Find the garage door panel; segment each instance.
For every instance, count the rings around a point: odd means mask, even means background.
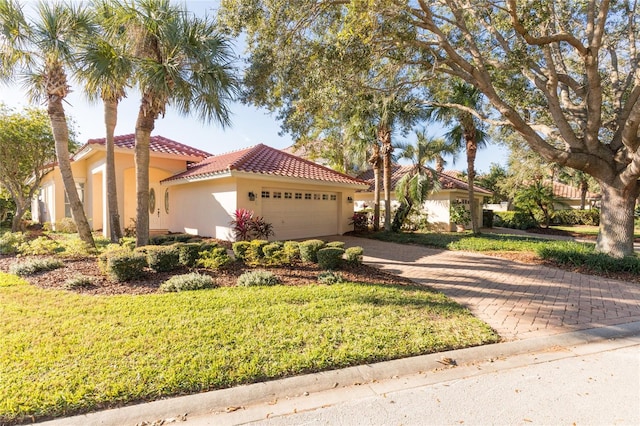
[[[338,208],[337,193],[270,188],[265,188],[262,192],[262,209],[265,220],[273,224],[275,234],[274,238],[280,240],[303,238],[309,238],[314,236],[335,235],[338,229]]]

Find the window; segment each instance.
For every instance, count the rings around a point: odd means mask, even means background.
[[[322,200],[328,200],[328,195],[326,194],[322,194]]]
[[[78,193],[81,203],[84,203],[84,183],[79,182],[77,183],[76,184],[76,189]],[[65,190],[65,217],[72,217],[70,203]]]
[[[309,193],[305,193],[304,199],[307,200],[311,200],[311,194]]]
[[[164,205],[166,214],[169,214],[169,190],[168,187],[165,191],[164,198]]]
[[[268,191],[262,191],[261,193],[261,197],[264,198],[270,198],[270,192]]]
[[[330,196],[330,200],[335,201],[337,200],[337,195],[333,194],[331,195]]]
[[[155,192],[154,188],[151,188],[149,192],[149,213],[152,214],[155,212],[156,201]]]
[[[274,191],[273,194],[273,198],[276,199],[280,199],[282,198],[282,194],[283,193],[279,192]]]
[[[292,197],[292,193],[290,192],[285,192],[284,194],[284,198],[287,199],[291,199]]]
[[[302,199],[302,193],[295,193],[295,199]]]
[[[314,194],[314,200],[320,200],[320,194]]]

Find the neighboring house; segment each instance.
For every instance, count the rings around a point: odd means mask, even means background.
[[[427,214],[427,219],[437,230],[450,231],[455,230],[455,224],[450,221],[450,207],[452,203],[458,203],[468,204],[468,186],[467,182],[454,177],[447,173],[440,173],[430,170],[437,174],[440,185],[440,190],[429,195],[428,199],[424,205],[424,210]],[[357,177],[369,184],[369,188],[356,192],[356,210],[361,209],[366,205],[371,206],[374,199],[374,191],[373,170],[368,170]],[[413,165],[396,165],[392,165],[391,189],[392,207],[398,203],[395,192],[398,181],[414,167]],[[476,185],[474,186],[477,209],[476,214],[480,223],[482,223],[482,213],[481,208],[484,198],[493,194],[489,191]],[[381,172],[381,207],[384,206],[383,184]]]
[[[356,189],[366,187],[365,183],[327,168],[262,144],[250,148],[215,156],[159,136],[152,136],[151,141],[150,182],[150,233],[183,232],[228,240],[235,239],[230,224],[234,210],[242,208],[248,209],[273,224],[276,239],[289,239],[341,234],[349,230],[350,218],[353,214],[353,198]],[[94,230],[102,230],[104,235],[108,235],[106,192],[104,139],[92,139],[73,156],[72,167],[87,214]],[[116,172],[120,214],[125,227],[136,215],[136,200],[134,162],[134,135],[116,136]],[[33,220],[57,222],[68,214],[59,170],[56,168],[43,179],[40,201],[45,210]]]
[[[554,197],[556,201],[553,206],[556,210],[573,209],[580,209],[581,205],[581,193],[580,189],[570,185],[554,181],[552,187]],[[587,192],[585,199],[585,209],[599,208],[601,199],[601,194],[591,192]],[[484,208],[496,211],[508,211],[511,206],[509,202],[503,202],[499,204],[485,204]]]
[[[553,182],[553,193],[556,200],[555,208],[558,210],[570,208],[573,209],[580,209],[581,205],[581,193],[580,189],[573,186],[558,182]],[[585,201],[585,209],[589,209],[599,207],[601,195],[587,191]]]

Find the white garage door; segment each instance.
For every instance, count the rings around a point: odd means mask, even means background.
[[[273,224],[275,234],[273,238],[280,240],[307,238],[318,236],[334,235],[338,233],[338,197],[336,192],[319,192],[304,190],[297,190],[273,188],[263,188],[261,195],[262,209],[265,220]]]

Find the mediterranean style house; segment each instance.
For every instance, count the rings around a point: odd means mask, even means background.
[[[430,170],[437,176],[440,186],[439,190],[429,195],[423,207],[423,211],[427,214],[427,221],[440,231],[455,231],[455,225],[450,218],[450,206],[454,203],[468,204],[468,183],[449,174]],[[359,179],[368,183],[368,188],[356,192],[356,211],[372,204],[374,197],[374,177],[373,170],[368,170],[358,176]],[[396,186],[402,177],[409,173],[414,165],[392,165],[391,188],[392,208],[394,203],[398,203],[395,192]],[[477,208],[475,212],[479,222],[482,223],[482,207],[484,198],[492,195],[492,192],[476,185],[474,185],[474,196]],[[381,196],[381,206],[384,206],[383,194]]]
[[[355,190],[368,187],[365,182],[285,152],[261,144],[248,148],[216,156],[160,136],[152,136],[150,144],[149,220],[151,233],[179,232],[228,240],[235,239],[230,224],[235,209],[247,208],[274,225],[275,239],[281,240],[342,234],[350,230],[350,222],[354,209]],[[91,139],[72,156],[72,172],[89,221],[93,229],[108,234],[105,139]],[[127,227],[136,216],[136,188],[134,162],[134,134],[115,137],[117,195],[122,227]],[[33,202],[32,211],[33,219],[40,222],[50,222],[55,230],[55,224],[70,214],[59,169],[54,167],[43,177],[38,197]]]

